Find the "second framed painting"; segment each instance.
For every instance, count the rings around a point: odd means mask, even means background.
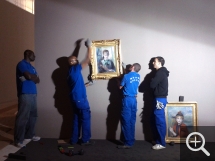
[[[92,70],[91,79],[111,79],[112,77],[116,77],[121,76],[119,75],[123,73],[122,69],[121,50],[121,46],[120,39],[115,39],[111,40],[104,40],[92,41],[92,49],[91,64]]]
[[[193,132],[197,132],[197,102],[169,102],[166,106],[165,110],[166,122],[167,127],[166,130],[166,139],[165,139],[167,143],[173,142],[178,143],[186,143],[186,138],[189,134]]]

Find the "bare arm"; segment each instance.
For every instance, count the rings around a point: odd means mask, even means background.
[[[28,73],[30,72],[24,72],[23,74],[25,78],[25,79],[30,80],[32,80],[35,84],[40,82],[40,80],[38,76],[39,75]]]
[[[91,48],[91,42],[88,38],[85,42],[85,46],[87,47],[87,53],[86,57],[82,62],[81,64],[82,68],[82,69],[86,67],[90,62],[91,56],[91,51],[92,53]]]
[[[170,127],[169,130],[171,132],[172,136],[176,136],[177,135],[174,131],[172,127]]]
[[[85,59],[83,60],[81,64],[82,68],[86,68],[84,67],[88,66],[89,62],[90,64],[91,54],[91,47],[87,47],[87,54]]]

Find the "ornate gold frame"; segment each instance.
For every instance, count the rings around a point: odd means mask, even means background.
[[[165,110],[166,124],[166,138],[165,136],[166,143],[174,142],[175,143],[186,143],[186,137],[176,137],[170,136],[170,133],[169,128],[173,126],[173,116],[177,115],[176,114],[176,112],[181,111],[184,115],[184,120],[187,119],[186,122],[184,122],[188,129],[189,133],[193,132],[197,132],[197,102],[169,102],[166,106]],[[191,139],[192,141],[192,138]]]
[[[92,48],[91,63],[92,71],[91,75],[91,79],[111,79],[111,78],[120,76],[123,72],[122,68],[121,51],[121,44],[120,39],[115,39],[111,40],[106,40],[92,41]],[[109,72],[102,72],[102,74],[99,70],[99,65],[98,67],[99,61],[103,60],[102,59],[102,55],[101,55],[104,50],[108,50],[109,52],[109,57],[111,54],[111,61],[114,63],[115,67],[113,71]]]

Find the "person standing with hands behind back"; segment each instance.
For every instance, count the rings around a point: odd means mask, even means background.
[[[168,88],[168,81],[169,71],[164,67],[162,66],[166,63],[165,62],[164,58],[160,57],[155,57],[153,64],[154,68],[156,69],[156,73],[154,78],[152,78],[150,85],[154,92],[154,102],[152,119],[152,123],[153,137],[155,142],[156,140],[156,143],[153,147],[152,145],[152,149],[157,150],[164,149],[166,144],[165,142],[166,130],[165,112],[164,110],[166,106],[167,102]]]
[[[139,85],[140,79],[140,75],[137,73],[139,72],[141,68],[140,64],[136,63],[134,63],[130,68],[130,72],[124,75],[119,88],[123,90],[122,108],[121,115],[121,122],[122,130],[124,137],[124,145],[118,145],[118,148],[121,149],[129,149],[133,146],[135,139],[135,125],[136,121],[137,103],[137,99],[136,101],[137,94],[137,90]]]
[[[16,116],[14,134],[14,142],[17,147],[21,148],[26,146],[25,142],[27,142],[31,140],[35,141],[39,141],[40,137],[39,136],[35,136],[35,126],[37,118],[37,101],[36,103],[37,93],[36,84],[40,82],[40,80],[37,74],[36,69],[32,66],[30,62],[33,62],[35,59],[35,55],[33,51],[29,50],[25,50],[24,55],[24,59],[17,64],[16,71],[17,94],[18,98],[18,112]]]
[[[73,121],[73,128],[72,135],[70,139],[70,144],[74,144],[78,143],[79,135],[80,128],[82,128],[82,132],[81,145],[91,145],[94,143],[90,141],[91,135],[91,113],[89,104],[87,98],[86,89],[81,71],[83,68],[87,67],[90,61],[91,55],[91,41],[87,40],[86,42],[85,40],[85,45],[87,48],[87,55],[83,62],[80,65],[79,63],[76,56],[71,55],[68,59],[68,61],[70,66],[68,78],[68,82],[70,87],[70,97],[72,104],[74,116]]]

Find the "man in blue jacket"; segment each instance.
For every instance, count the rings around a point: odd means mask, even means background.
[[[68,61],[70,66],[68,78],[68,82],[70,87],[70,97],[72,104],[74,114],[73,123],[73,128],[72,135],[70,139],[70,144],[74,144],[78,143],[80,127],[82,131],[81,145],[92,145],[92,142],[90,141],[91,135],[91,113],[90,108],[87,97],[86,90],[83,77],[81,71],[83,68],[87,67],[90,61],[91,55],[91,43],[88,39],[86,42],[85,40],[85,45],[87,48],[87,55],[83,62],[79,63],[76,56],[69,56]]]
[[[136,99],[137,95],[137,91],[140,81],[140,75],[137,73],[139,72],[141,68],[140,64],[136,63],[134,63],[130,68],[130,72],[124,75],[119,88],[123,90],[122,108],[121,115],[121,123],[122,131],[124,138],[124,145],[119,145],[118,148],[121,149],[129,149],[134,145],[135,139],[135,127],[136,119],[137,105],[137,101]]]
[[[166,130],[165,112],[165,108],[167,103],[168,87],[168,81],[169,71],[164,67],[162,66],[166,63],[165,62],[164,58],[160,57],[155,57],[153,64],[154,68],[156,69],[156,73],[150,84],[150,87],[153,89],[154,93],[154,102],[152,120],[152,124],[153,136],[154,140],[156,143],[153,147],[152,145],[152,149],[157,150],[164,149],[166,144],[165,142]]]

